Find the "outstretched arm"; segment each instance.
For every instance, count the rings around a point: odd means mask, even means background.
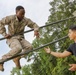
[[[53,56],[63,58],[68,56],[71,55],[71,52],[66,51],[62,52],[64,53],[56,52],[51,51],[49,47],[48,48],[44,48],[44,49],[46,52],[47,53],[53,55]]]

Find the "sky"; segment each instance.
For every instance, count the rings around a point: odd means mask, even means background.
[[[5,17],[9,15],[15,14],[15,10],[16,6],[21,5],[25,8],[26,14],[24,15],[28,18],[29,18],[40,26],[46,25],[44,24],[47,22],[48,18],[49,14],[50,16],[49,9],[51,8],[49,4],[49,2],[52,0],[0,0],[0,20],[4,17]],[[10,75],[10,71],[12,71],[12,68],[16,66],[15,65],[12,60],[5,62],[4,65],[5,71],[3,72],[0,71],[0,75],[6,75],[4,74]],[[6,43],[6,40],[2,40],[1,42],[0,40],[0,59],[1,57],[1,56],[5,54],[10,51],[10,49]],[[33,34],[33,32],[30,32],[25,34],[25,39],[29,41],[31,44],[35,38]],[[25,59],[21,59],[20,61],[22,66],[26,64],[27,63],[28,64],[26,60]],[[29,30],[31,28],[26,27],[25,30]],[[4,36],[0,35],[0,39],[1,38]]]

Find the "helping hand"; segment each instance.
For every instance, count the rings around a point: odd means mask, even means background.
[[[49,53],[47,54],[51,53],[51,51],[49,47],[48,48],[44,48],[44,50],[47,52],[45,53]]]

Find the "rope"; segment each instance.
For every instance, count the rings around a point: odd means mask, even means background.
[[[39,27],[40,29],[51,25],[56,24],[61,22],[66,21],[70,19],[76,18],[76,16],[75,16],[73,17],[72,17],[61,20],[51,23],[47,24],[43,26]],[[34,30],[35,29],[30,29],[32,30],[23,31],[25,32],[13,35],[11,36],[15,36],[21,34],[30,32]],[[4,38],[0,38],[0,41],[6,39]]]
[[[19,56],[27,54],[31,52],[36,51],[44,47],[57,42],[64,39],[68,37],[69,36],[65,36],[57,40],[55,40],[49,43],[45,44],[44,45],[37,48],[35,48],[32,50],[28,50],[25,52],[23,52],[17,55],[11,57],[4,60],[0,61],[0,64],[12,59]]]

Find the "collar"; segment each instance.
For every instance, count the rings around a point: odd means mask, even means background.
[[[16,21],[18,21],[18,19],[16,15],[15,16]]]
[[[19,21],[16,15],[15,14],[16,21]],[[24,17],[21,21],[21,22],[25,21],[25,19]]]

